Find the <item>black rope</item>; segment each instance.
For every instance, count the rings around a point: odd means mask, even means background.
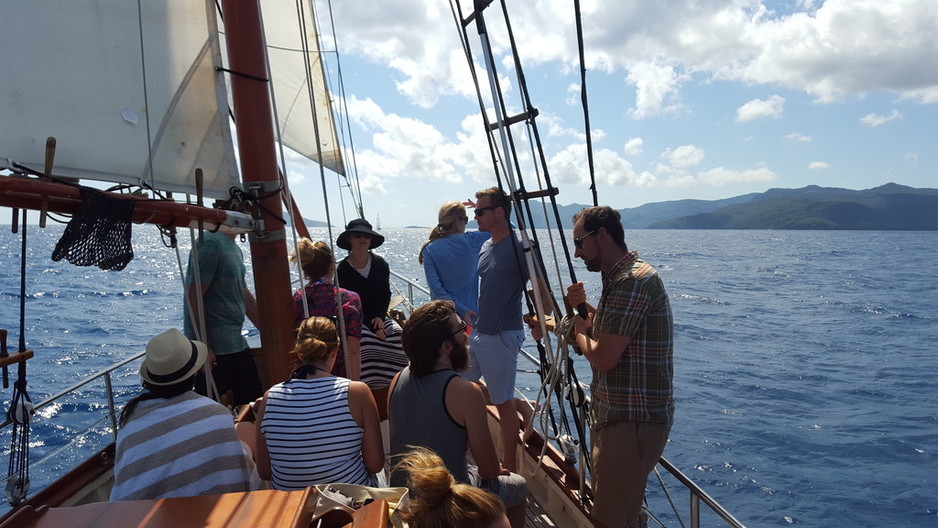
[[[25,501],[29,490],[29,422],[33,409],[31,400],[26,389],[26,361],[18,361],[18,376],[14,386],[13,395],[7,418],[12,422],[11,445],[6,492],[9,503],[14,507]],[[20,279],[20,312],[19,353],[26,352],[25,331],[26,267],[27,214],[24,209],[22,228]]]
[[[583,109],[589,172],[591,184],[590,188],[593,200],[593,206],[598,206],[598,199],[594,168],[594,163],[587,96],[586,77],[586,72],[584,54],[583,34],[580,5],[579,0],[574,0],[575,17],[577,33],[577,39],[581,78],[581,101]]]

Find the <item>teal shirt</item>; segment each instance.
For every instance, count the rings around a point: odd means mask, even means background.
[[[196,278],[193,265],[197,254],[201,285],[208,287],[204,295],[204,308],[206,329],[208,344],[216,355],[234,354],[249,347],[241,332],[245,317],[245,268],[242,251],[235,241],[222,234],[205,232],[203,241],[197,244],[197,251],[190,253],[186,274],[186,285],[195,284]],[[189,315],[189,310],[184,307],[184,334],[191,339],[196,339]],[[193,311],[197,305],[193,299]]]

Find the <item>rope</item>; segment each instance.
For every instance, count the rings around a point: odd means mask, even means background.
[[[590,188],[593,200],[593,206],[598,206],[598,197],[595,176],[590,123],[587,98],[586,73],[584,54],[583,35],[580,4],[580,0],[574,0],[575,19],[577,34],[578,53],[580,66],[581,80],[581,103],[583,108],[588,164],[591,184]]]
[[[18,361],[18,377],[15,383],[9,411],[8,418],[12,423],[11,444],[6,493],[10,505],[15,507],[25,501],[30,487],[29,474],[29,445],[30,419],[34,411],[31,399],[27,393],[26,360]],[[26,269],[27,218],[28,214],[24,209],[23,214],[21,245],[20,286],[19,353],[26,352],[25,329]]]

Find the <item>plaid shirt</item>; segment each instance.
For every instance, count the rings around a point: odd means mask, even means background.
[[[592,327],[594,340],[601,333],[629,336],[631,340],[615,368],[605,373],[593,368],[591,419],[596,429],[608,424],[624,421],[638,421],[670,426],[673,422],[674,406],[672,380],[673,320],[669,300],[664,286],[654,267],[639,259],[636,251],[632,251],[603,275],[603,292]]]

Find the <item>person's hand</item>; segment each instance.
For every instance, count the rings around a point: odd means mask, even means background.
[[[374,329],[374,333],[378,338],[382,340],[386,340],[386,333],[384,325],[384,320],[379,317],[374,317],[371,322],[372,326]]]
[[[543,332],[542,332],[540,324],[533,321],[529,326],[531,333],[532,338],[536,341],[540,341],[543,337]]]
[[[206,362],[209,366],[213,370],[216,365],[216,356],[213,351],[211,347],[207,347],[207,351]]]
[[[574,317],[574,335],[582,333],[588,336],[590,335],[590,331],[593,323],[593,314],[588,314],[587,320],[582,318],[578,316]]]
[[[472,309],[467,310],[463,319],[468,325],[473,326],[475,323],[478,316],[477,312],[473,311]]]
[[[569,304],[575,308],[581,304],[586,302],[586,296],[584,284],[583,282],[577,282],[577,283],[569,285],[567,289],[567,297]]]

